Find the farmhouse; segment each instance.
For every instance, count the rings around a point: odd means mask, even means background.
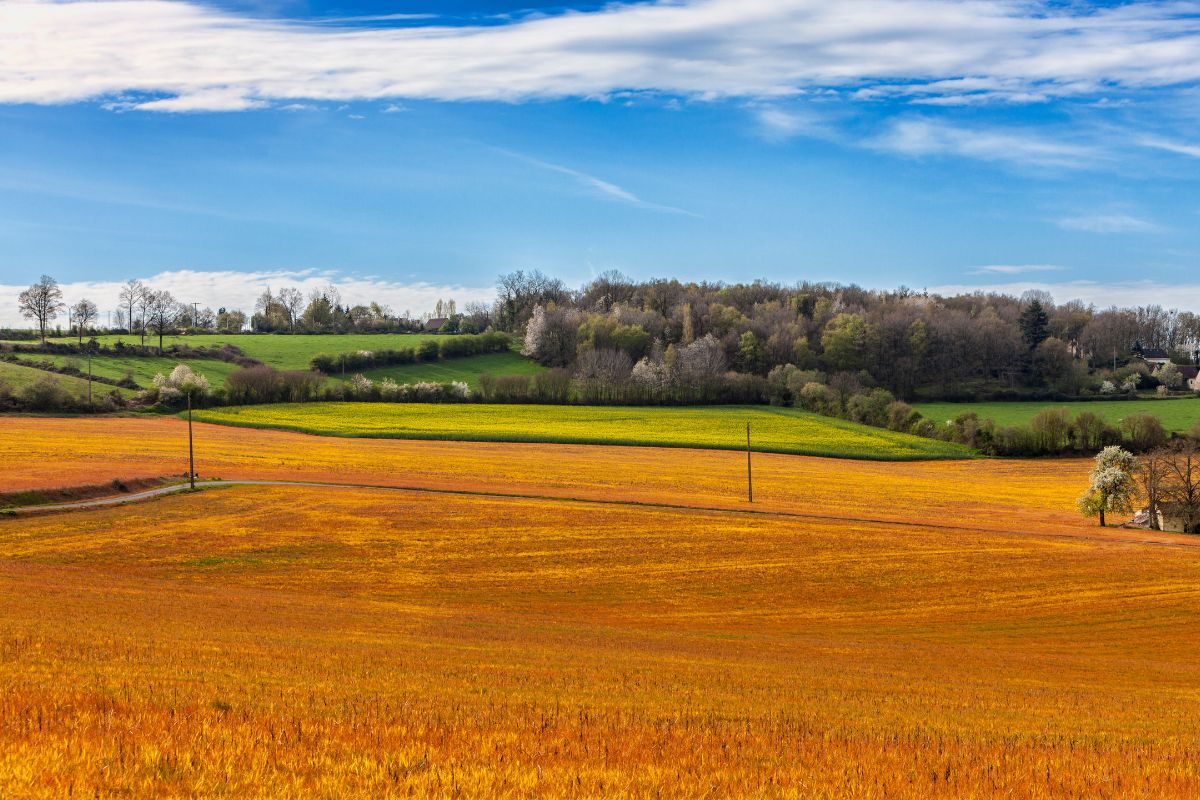
[[[1194,510],[1189,510],[1185,505],[1176,503],[1161,503],[1158,510],[1159,528],[1163,531],[1182,533],[1200,534],[1200,519]]]
[[[1194,366],[1178,366],[1177,368],[1183,377],[1185,386],[1195,391],[1200,392],[1200,367]]]
[[[438,332],[447,321],[447,318],[443,317],[436,317],[425,322],[423,329],[427,332]]]
[[[1135,352],[1147,363],[1154,366],[1162,366],[1171,362],[1170,356],[1165,350],[1158,348],[1141,348],[1135,345]]]

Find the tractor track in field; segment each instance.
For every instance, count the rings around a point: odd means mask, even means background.
[[[876,525],[924,529],[964,531],[990,535],[1017,535],[1021,532],[951,524],[798,512],[774,509],[735,508],[691,505],[621,499],[588,498],[489,491],[333,482],[239,479],[219,479],[197,483],[195,492],[225,487],[254,486],[375,490],[420,494],[438,494],[493,499],[526,500],[695,512],[710,514],[730,514],[751,517],[793,519],[831,523]],[[69,502],[3,509],[9,517],[110,507],[194,491],[185,483],[121,495]],[[1035,531],[1028,534],[1041,537],[1111,544],[1168,547],[1184,549],[1200,549],[1200,539],[1195,542],[1159,539],[1123,539],[1088,533],[1062,533]]]

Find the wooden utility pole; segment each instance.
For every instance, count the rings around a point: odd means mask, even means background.
[[[89,346],[88,353],[88,401],[89,409],[93,408],[92,382],[92,350]]]
[[[188,429],[189,451],[189,475],[190,489],[195,490],[194,450],[193,445],[192,422],[192,401],[191,392],[187,392],[188,408]]]
[[[746,422],[746,442],[748,494],[748,502],[753,504],[753,489],[752,474],[751,453],[750,422]]]

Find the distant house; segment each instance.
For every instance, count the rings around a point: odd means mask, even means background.
[[[1161,366],[1171,362],[1170,356],[1166,351],[1159,348],[1144,348],[1140,354],[1143,360],[1152,365],[1157,366]]]
[[[423,326],[424,331],[437,333],[448,320],[448,318],[440,317],[429,319]]]
[[[1194,391],[1200,392],[1200,367],[1194,366],[1176,366],[1183,377],[1185,385]]]
[[[1194,511],[1190,511],[1182,504],[1164,503],[1159,506],[1158,513],[1160,530],[1170,532],[1200,534],[1200,521]]]

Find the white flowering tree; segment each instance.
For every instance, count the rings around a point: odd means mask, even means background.
[[[168,376],[158,372],[152,381],[160,403],[171,404],[185,397],[193,400],[205,397],[211,392],[210,381],[203,375],[194,371],[185,364],[178,364]]]
[[[1179,389],[1183,384],[1183,375],[1176,365],[1169,363],[1160,368],[1156,375],[1161,384],[1169,389]]]
[[[1089,476],[1089,487],[1078,501],[1078,509],[1086,516],[1098,516],[1100,526],[1106,526],[1106,512],[1131,512],[1134,500],[1137,495],[1137,486],[1134,478],[1137,462],[1133,454],[1118,446],[1108,446],[1098,454]]]

